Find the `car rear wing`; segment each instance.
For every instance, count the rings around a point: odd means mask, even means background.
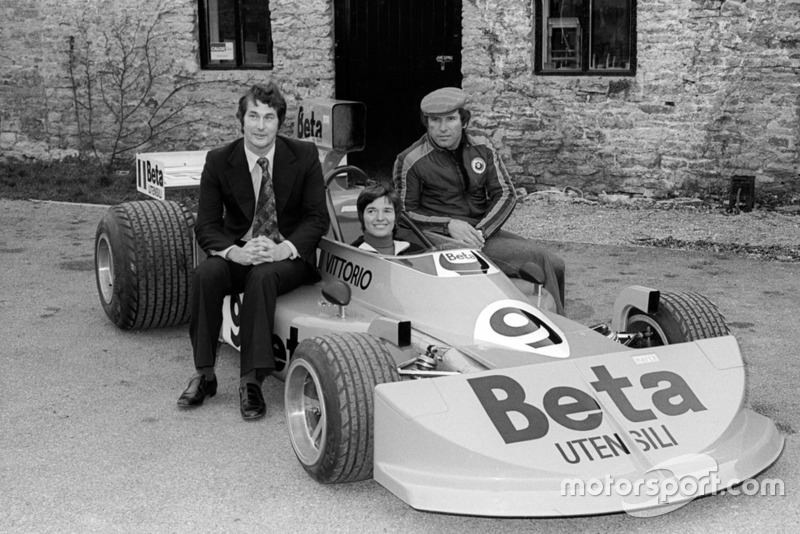
[[[167,191],[199,187],[201,174],[207,153],[206,149],[197,151],[140,153],[136,155],[137,190],[142,193],[159,200],[167,200]]]

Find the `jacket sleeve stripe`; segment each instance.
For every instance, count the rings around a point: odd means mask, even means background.
[[[496,184],[489,184],[490,187],[500,187],[500,196],[493,204],[491,208],[480,222],[475,227],[483,231],[485,237],[489,237],[499,230],[512,213],[516,205],[517,197],[515,188],[511,179],[501,159],[490,145],[485,145],[492,154],[493,165],[496,173]]]

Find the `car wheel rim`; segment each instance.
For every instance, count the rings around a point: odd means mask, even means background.
[[[286,409],[290,435],[294,449],[300,461],[305,465],[314,465],[322,455],[327,434],[327,421],[324,398],[319,377],[314,369],[303,360],[296,360],[289,372],[286,383]]]
[[[103,300],[107,303],[111,302],[113,295],[114,278],[113,261],[113,255],[111,247],[106,234],[101,234],[98,240],[96,250],[96,269],[99,289]]]
[[[645,333],[649,330],[652,334],[652,346],[657,346],[668,345],[669,342],[665,333],[661,326],[651,317],[646,315],[634,315],[629,318],[628,323],[627,332],[632,333],[636,332]]]

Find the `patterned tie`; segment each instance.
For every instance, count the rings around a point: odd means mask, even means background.
[[[253,227],[253,237],[263,235],[278,243],[284,240],[279,231],[276,213],[275,199],[272,180],[269,171],[267,158],[261,157],[256,161],[262,169],[262,178],[255,215]]]

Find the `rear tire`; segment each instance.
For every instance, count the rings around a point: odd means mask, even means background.
[[[677,293],[661,292],[657,313],[647,314],[640,312],[632,314],[628,318],[625,331],[629,333],[640,332],[651,332],[650,342],[643,346],[658,346],[692,341],[728,335],[730,331],[723,316],[719,311],[716,305],[704,296],[693,292]]]
[[[326,335],[304,340],[297,347],[287,374],[285,389],[286,417],[293,448],[302,466],[316,480],[322,483],[341,483],[370,479],[373,473],[374,413],[374,389],[377,384],[399,380],[396,364],[391,354],[379,339],[371,335],[343,333]]]
[[[190,313],[189,301],[194,267],[194,240],[193,235],[194,217],[189,210],[176,202],[148,201],[126,202],[109,208],[97,227],[95,243],[95,269],[98,292],[104,311],[112,322],[121,329],[145,329],[171,326],[188,322]]]

